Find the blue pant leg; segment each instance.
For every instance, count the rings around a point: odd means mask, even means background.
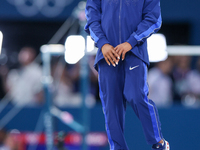
[[[149,103],[153,105],[155,109],[155,111],[157,118],[159,128],[161,133],[162,133],[161,131],[161,124],[158,111],[156,106],[154,102],[150,99],[149,98]],[[162,137],[160,138],[164,139],[163,138],[162,134],[161,135]]]
[[[123,93],[124,82],[123,80],[124,78],[122,70],[123,66],[119,64],[117,67],[110,66],[104,61],[106,60],[101,60],[98,64],[99,82],[100,96],[103,108],[105,119],[106,129],[110,146],[110,150],[128,150],[128,149],[124,136],[124,127],[125,119],[126,101],[124,100]]]
[[[140,120],[142,124],[143,130],[148,144],[155,144],[163,138],[161,131],[161,127],[158,114],[157,109],[153,101],[149,100],[148,97],[148,93],[149,91],[147,81],[147,68],[145,63],[134,55],[135,54],[129,53],[126,55],[125,62],[125,76],[124,95],[125,97],[132,107]]]

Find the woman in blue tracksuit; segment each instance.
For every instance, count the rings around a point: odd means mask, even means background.
[[[86,32],[90,34],[95,43],[98,48],[98,50],[95,61],[95,67],[98,71],[99,75],[99,82],[100,96],[105,117],[106,128],[111,150],[128,150],[128,148],[124,136],[124,126],[125,120],[126,102],[129,102],[137,116],[141,121],[147,142],[153,145],[152,150],[169,150],[169,146],[168,142],[164,140],[161,131],[161,127],[156,107],[153,101],[148,98],[147,71],[147,67],[149,64],[147,49],[147,43],[146,39],[152,34],[156,32],[160,29],[162,21],[161,19],[160,0],[87,0],[86,13],[87,23],[85,27]]]

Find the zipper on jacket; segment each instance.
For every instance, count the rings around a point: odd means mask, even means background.
[[[121,18],[122,4],[122,0],[120,0],[120,5],[119,18],[119,44],[123,43],[121,41]]]

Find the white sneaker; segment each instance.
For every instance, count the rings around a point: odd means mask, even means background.
[[[168,141],[167,141],[163,139],[164,141],[164,143],[159,143],[155,144],[152,146],[152,150],[170,150],[170,147]]]

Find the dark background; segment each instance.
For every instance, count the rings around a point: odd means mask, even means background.
[[[18,51],[22,46],[27,45],[33,46],[39,51],[40,46],[47,43],[63,23],[72,13],[74,7],[78,4],[79,0],[74,0],[67,6],[64,9],[59,15],[51,18],[45,16],[39,12],[35,15],[30,17],[24,16],[18,12],[16,6],[12,5],[7,1],[16,1],[14,0],[1,0],[0,5],[0,29],[4,35],[3,44],[3,48],[5,48],[7,52],[14,51]],[[179,44],[200,45],[200,21],[199,16],[200,12],[198,7],[200,6],[200,1],[198,0],[188,1],[190,0],[161,0],[162,15],[163,19],[163,24],[161,29],[159,32],[163,33],[166,37],[168,45]],[[64,40],[61,40],[60,43],[64,44]]]

